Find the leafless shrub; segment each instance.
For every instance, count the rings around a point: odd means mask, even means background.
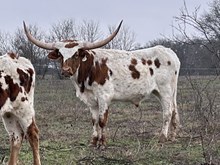
[[[219,75],[217,74],[208,80],[203,77],[196,78],[189,74],[186,78],[189,84],[188,84],[191,89],[191,99],[189,103],[190,104],[191,114],[186,120],[190,121],[191,125],[191,129],[186,131],[190,137],[189,146],[192,138],[197,138],[200,142],[203,154],[204,159],[207,164],[217,163],[218,159],[217,153],[218,149],[216,145],[219,139],[219,120],[220,116],[219,109],[219,89],[215,89],[219,84]],[[178,24],[178,25],[174,27],[178,35],[174,34],[174,38],[177,42],[190,44],[195,45],[200,45],[206,48],[215,58],[215,59],[220,61],[219,54],[219,40],[220,32],[219,30],[220,24],[216,22],[219,15],[218,8],[220,8],[220,4],[218,0],[214,0],[210,6],[210,11],[199,17],[199,7],[195,9],[195,11],[190,14],[184,1],[184,7],[181,11],[180,16],[176,17],[175,18]],[[194,35],[188,33],[188,28],[193,28],[195,31]],[[219,63],[217,63],[216,68],[219,68]],[[182,36],[180,40],[180,36]]]

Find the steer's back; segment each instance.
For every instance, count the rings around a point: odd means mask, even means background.
[[[106,93],[114,100],[126,100],[131,101],[135,103],[138,102],[146,97],[155,90],[159,91],[166,87],[169,88],[176,88],[177,80],[179,72],[180,67],[180,63],[178,58],[176,54],[170,49],[162,46],[157,46],[151,48],[127,52],[127,51],[104,50],[100,49],[96,54],[100,55],[99,59],[100,58],[108,59],[106,63],[110,70],[111,70],[111,74],[109,79],[104,86]]]

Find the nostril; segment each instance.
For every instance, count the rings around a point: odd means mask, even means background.
[[[63,67],[62,69],[62,73],[61,74],[67,77],[74,75],[72,73],[72,71],[70,67]]]
[[[63,72],[69,72],[70,70],[70,68],[68,67],[63,68],[65,67],[62,68]]]

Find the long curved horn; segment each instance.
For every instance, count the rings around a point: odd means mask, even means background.
[[[25,22],[23,21],[24,30],[27,37],[29,41],[30,41],[37,46],[41,48],[49,50],[53,50],[57,48],[56,47],[55,48],[54,43],[48,43],[42,42],[33,37],[30,33],[26,26]]]
[[[121,25],[123,21],[124,20],[122,20],[117,28],[110,36],[105,39],[104,40],[92,43],[84,43],[83,47],[80,49],[87,50],[103,47],[101,46],[103,46],[110,42],[117,34],[120,29]]]

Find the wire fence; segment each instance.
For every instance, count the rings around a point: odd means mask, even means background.
[[[202,76],[203,74],[204,76],[211,75],[220,75],[220,68],[181,68],[180,71],[180,76],[189,75],[198,75]]]

